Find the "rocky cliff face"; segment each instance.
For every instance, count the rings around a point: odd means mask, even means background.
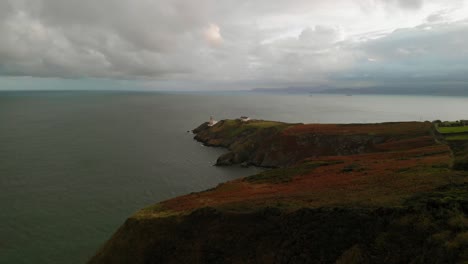
[[[211,127],[204,123],[194,130],[195,138],[207,145],[228,148],[229,152],[218,159],[217,165],[245,163],[276,168],[247,177],[222,184],[213,189],[174,198],[146,208],[129,218],[124,224],[90,261],[90,263],[461,263],[468,260],[468,199],[467,172],[451,170],[452,156],[449,147],[433,139],[431,123],[408,122],[402,123],[335,125],[306,125],[254,120],[249,122],[237,120],[224,120]]]
[[[218,158],[216,165],[228,165],[245,163],[251,165],[266,167],[285,167],[290,166],[306,158],[325,156],[338,156],[351,155],[384,151],[390,143],[397,145],[399,141],[424,137],[427,142],[435,141],[431,136],[431,124],[414,122],[402,123],[370,124],[349,125],[289,124],[259,120],[253,120],[246,122],[238,120],[224,120],[211,127],[206,123],[193,130],[195,134],[195,139],[207,145],[228,148],[229,152]],[[400,144],[400,149],[405,144]]]
[[[187,215],[160,217],[133,217],[127,220],[106,245],[88,263],[201,263],[205,264],[216,263],[416,263],[460,263],[467,259],[466,218],[468,211],[468,185],[459,185],[440,189],[433,195],[426,195],[408,200],[404,207],[364,209],[354,208],[305,208],[290,212],[271,207],[249,212],[228,212],[210,208],[201,208]]]

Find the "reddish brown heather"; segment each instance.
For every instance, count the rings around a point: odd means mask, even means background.
[[[418,192],[428,191],[457,179],[450,169],[451,155],[450,149],[445,145],[437,143],[431,135],[431,123],[405,122],[398,123],[338,125],[334,124],[314,124],[290,126],[262,142],[259,148],[269,153],[262,153],[271,158],[282,153],[293,153],[294,165],[287,168],[285,172],[278,169],[272,173],[272,178],[260,181],[240,179],[225,183],[212,190],[183,196],[163,202],[158,208],[172,212],[188,212],[203,207],[214,207],[232,210],[254,209],[258,207],[275,206],[293,210],[301,207],[348,206],[352,205],[369,207],[380,206],[396,206],[406,198]],[[370,138],[370,142],[359,151],[340,150],[351,155],[336,155],[339,146],[311,143],[322,139],[340,142],[354,148],[353,142],[362,143],[359,139],[363,135]],[[323,164],[319,166],[304,166],[308,164]],[[280,182],[276,181],[275,177],[281,178]]]
[[[432,126],[432,124],[428,122],[395,122],[391,123],[363,124],[310,124],[291,126],[283,132],[288,135],[309,134],[345,135],[367,134],[374,135],[379,135],[414,136],[428,133]]]

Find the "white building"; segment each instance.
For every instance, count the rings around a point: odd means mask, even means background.
[[[210,118],[208,126],[212,126],[216,124],[218,122],[214,120],[213,116],[210,116]]]

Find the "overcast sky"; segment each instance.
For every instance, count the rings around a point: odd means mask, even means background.
[[[85,86],[89,88],[144,88],[162,90],[218,89],[222,90],[279,87],[352,87],[398,86],[415,89],[429,85],[440,87],[468,87],[468,1],[451,0],[255,0],[20,0],[0,0],[0,89],[49,88],[75,89]]]

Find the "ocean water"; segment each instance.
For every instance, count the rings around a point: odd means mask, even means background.
[[[130,215],[141,208],[172,197],[213,187],[219,183],[255,173],[259,169],[234,167],[224,168],[212,166],[217,157],[226,150],[205,147],[192,139],[193,135],[187,132],[213,116],[217,119],[232,118],[247,115],[253,118],[308,123],[340,123],[468,119],[468,97],[384,96],[296,95],[181,93],[177,94],[138,92],[0,92],[0,263],[84,263]]]

